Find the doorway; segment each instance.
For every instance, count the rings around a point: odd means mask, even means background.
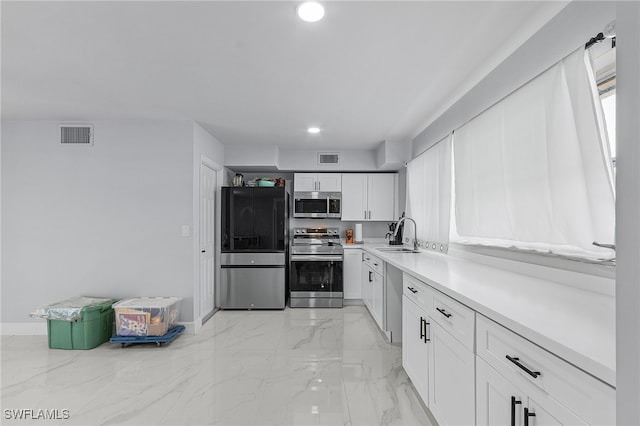
[[[203,320],[208,319],[213,312],[215,305],[215,252],[216,222],[215,218],[216,210],[217,174],[215,170],[203,163],[200,172],[200,230],[199,234],[200,258],[200,313]]]

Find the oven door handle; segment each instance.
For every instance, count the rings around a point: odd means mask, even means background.
[[[292,262],[299,261],[338,261],[343,262],[343,256],[335,255],[291,255],[290,259]]]

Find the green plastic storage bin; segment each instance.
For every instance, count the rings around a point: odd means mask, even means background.
[[[114,312],[111,305],[117,301],[111,300],[101,304],[84,307],[81,311],[81,320],[72,322],[63,320],[47,320],[48,336],[49,349],[79,349],[84,350],[94,348],[108,341],[112,337],[114,318]]]

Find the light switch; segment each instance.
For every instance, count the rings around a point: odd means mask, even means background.
[[[182,231],[181,233],[182,237],[189,237],[190,235],[190,226],[188,225],[182,225]]]

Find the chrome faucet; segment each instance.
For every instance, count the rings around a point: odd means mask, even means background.
[[[414,223],[414,244],[413,250],[418,251],[417,229],[417,227],[416,223],[412,218],[408,217],[404,216],[406,217],[399,218],[401,219],[397,222],[393,236],[395,238],[400,228],[400,225],[407,219]]]

